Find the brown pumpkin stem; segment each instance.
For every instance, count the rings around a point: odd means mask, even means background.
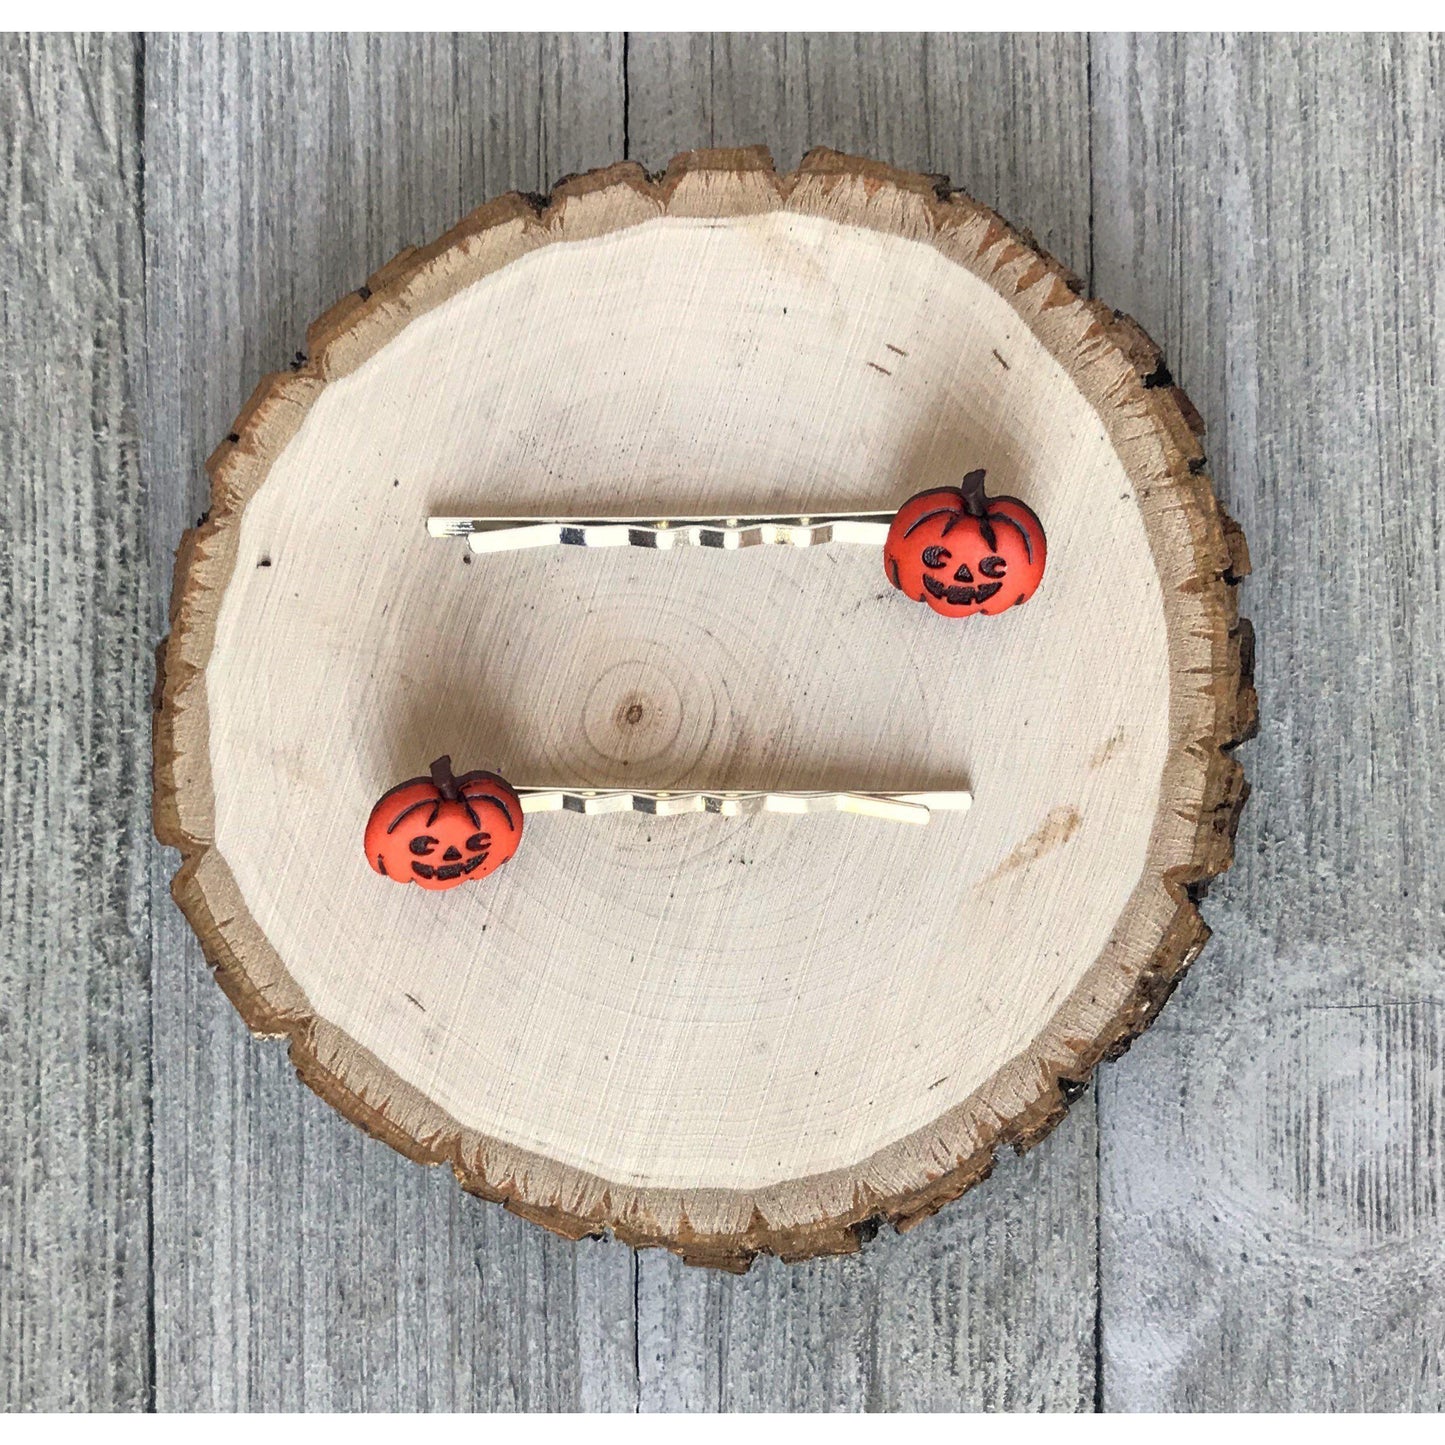
[[[450,755],[445,755],[433,761],[430,767],[431,779],[444,801],[453,802],[460,798],[457,783],[452,771]]]
[[[981,534],[989,548],[996,551],[998,543],[996,534],[988,515],[988,499],[985,489],[985,469],[977,469],[965,475],[959,489],[962,495],[965,513],[979,521]]]
[[[965,475],[959,489],[962,495],[966,513],[976,518],[984,518],[987,514],[987,495],[985,489],[986,469],[976,469]]]

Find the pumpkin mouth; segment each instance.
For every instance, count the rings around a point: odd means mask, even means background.
[[[1001,582],[991,582],[974,586],[965,585],[949,586],[930,576],[924,576],[923,581],[924,588],[934,597],[955,606],[970,605],[984,602],[1000,591],[1002,587]]]
[[[412,870],[418,876],[425,879],[452,880],[472,872],[483,863],[488,855],[484,852],[462,862],[435,866],[417,861],[412,862]]]

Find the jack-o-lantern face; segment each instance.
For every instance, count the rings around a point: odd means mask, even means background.
[[[1046,559],[1046,538],[1038,517],[1024,503],[1009,497],[989,498],[984,491],[984,471],[969,472],[961,488],[941,488],[920,493],[902,506],[891,524],[884,551],[885,573],[895,587],[944,616],[995,615],[1028,601],[1041,583]]]
[[[413,779],[390,790],[375,805],[364,833],[367,860],[375,871],[398,882],[414,882],[429,890],[444,890],[488,876],[515,854],[522,835],[523,815],[520,800],[509,784],[495,774],[479,771],[453,777],[449,756],[432,763],[431,777]]]

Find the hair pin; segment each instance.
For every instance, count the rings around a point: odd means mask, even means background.
[[[788,815],[839,812],[925,826],[935,811],[967,811],[973,798],[967,790],[900,792],[600,789],[549,787],[515,787],[496,774],[479,770],[454,776],[449,756],[433,761],[429,776],[414,778],[387,791],[373,808],[365,831],[364,846],[369,866],[385,877],[439,891],[488,876],[514,855],[521,840],[525,816],[560,811],[589,816],[629,811],[664,817],[703,813],[734,817],[765,812]]]
[[[769,545],[808,547],[832,542],[882,547],[887,579],[907,596],[946,616],[995,615],[1027,601],[1038,588],[1044,573],[1047,549],[1045,533],[1037,515],[1018,498],[987,496],[983,468],[968,473],[959,488],[933,488],[912,497],[896,511],[855,511],[814,514],[597,518],[518,516],[428,518],[427,530],[435,538],[465,537],[473,554],[490,554],[545,546],[634,547],[663,551],[684,545],[731,551]]]

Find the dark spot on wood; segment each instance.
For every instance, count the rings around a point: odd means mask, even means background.
[[[258,568],[270,568],[272,565],[271,557],[267,556],[261,558],[256,564]]]
[[[874,362],[870,361],[866,365],[886,376],[891,376],[891,372]]]
[[[880,1214],[870,1216],[854,1225],[853,1232],[861,1244],[868,1244],[876,1237],[884,1222],[884,1216]]]
[[[625,721],[630,725],[635,725],[640,722],[644,714],[644,710],[641,704],[637,702],[633,702],[626,710],[625,715]]]
[[[1013,870],[1029,865],[1068,842],[1074,835],[1083,820],[1076,807],[1061,805],[1052,809],[1034,832],[1016,847],[1004,861],[984,881],[986,885],[1004,877]]]
[[[1117,728],[1089,759],[1089,766],[1091,770],[1096,770],[1107,762],[1123,741],[1125,734],[1123,728]]]
[[[902,349],[890,343],[889,342],[886,346],[888,350],[900,356],[906,357],[908,353]]]
[[[358,289],[357,294],[361,300],[365,301],[370,299],[373,293],[368,286],[363,285]]]
[[[1001,355],[997,349],[993,349],[992,353],[995,358],[1006,371],[1010,369],[1009,365]]]
[[[1142,378],[1142,384],[1147,389],[1151,389],[1163,387],[1171,387],[1175,384],[1168,368],[1161,359],[1154,370]]]

